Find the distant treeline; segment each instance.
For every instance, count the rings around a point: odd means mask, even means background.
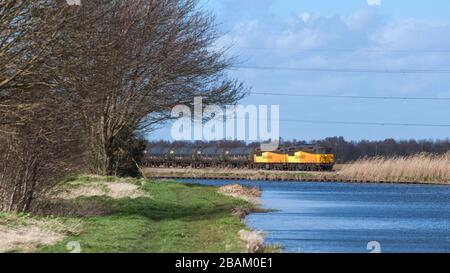
[[[353,161],[360,158],[378,156],[386,156],[390,157],[395,156],[405,156],[412,155],[424,152],[426,153],[443,154],[450,151],[450,139],[442,140],[400,140],[388,139],[377,141],[369,141],[365,140],[357,141],[348,141],[341,137],[331,137],[317,142],[318,143],[324,144],[332,147],[337,157],[337,163],[343,163]]]
[[[287,147],[308,144],[323,144],[332,147],[338,163],[344,163],[353,161],[364,157],[385,156],[391,157],[394,156],[406,156],[421,153],[445,154],[450,151],[450,140],[401,140],[387,139],[379,141],[370,141],[366,140],[356,141],[350,141],[346,140],[342,137],[330,137],[322,140],[316,140],[311,142],[295,140],[281,140],[280,146]],[[149,147],[155,146],[174,147],[221,147],[225,148],[234,147],[249,146],[258,147],[260,143],[246,143],[242,141],[228,141],[224,140],[218,141],[201,141],[189,142],[177,141],[173,142],[160,140],[162,141],[156,141],[148,142]]]

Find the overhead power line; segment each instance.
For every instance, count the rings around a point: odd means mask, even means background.
[[[397,74],[450,74],[450,70],[442,69],[382,69],[360,68],[319,68],[297,67],[286,67],[264,66],[233,66],[232,68],[238,69],[261,70],[273,70],[288,71],[311,72],[326,72],[349,73],[364,73]]]
[[[443,101],[450,101],[450,97],[443,97],[439,98],[431,97],[406,97],[384,96],[365,96],[343,95],[329,95],[313,94],[291,93],[268,92],[252,92],[249,94],[254,95],[279,96],[301,97],[332,98],[358,99],[362,99],[383,100],[420,100]]]
[[[280,121],[289,122],[311,123],[320,124],[324,124],[357,125],[379,126],[393,126],[414,127],[450,127],[450,124],[434,124],[412,123],[396,123],[374,122],[367,122],[345,121],[336,121],[314,120],[292,119],[280,119]]]
[[[298,48],[293,48],[271,47],[252,47],[232,46],[233,48],[245,50],[270,51],[282,51],[305,52],[329,52],[333,53],[340,52],[349,53],[347,52],[354,53],[366,52],[371,53],[392,53],[411,54],[416,53],[414,54],[422,53],[420,54],[431,53],[450,53],[450,49],[395,49],[373,48],[352,48],[354,49],[346,48],[323,49],[317,48],[306,49]]]
[[[419,123],[402,123],[380,122],[371,122],[349,121],[344,121],[322,120],[296,119],[291,118],[280,118],[278,122],[292,122],[301,123],[322,124],[345,125],[369,126],[386,126],[409,127],[450,127],[450,124],[441,124]],[[258,118],[249,118],[229,117],[223,116],[224,120],[230,119],[247,120],[251,120],[261,122]],[[271,122],[270,120],[267,122]]]

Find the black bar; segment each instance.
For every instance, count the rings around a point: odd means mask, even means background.
[[[450,257],[450,254],[1,254],[0,261],[3,268],[20,269],[27,267],[33,270],[41,269],[48,271],[54,270],[59,272],[68,270],[82,272],[96,270],[103,272],[107,270],[122,271],[126,273],[137,272],[260,272],[316,272],[323,269],[333,273],[339,269],[350,270],[358,270],[358,272],[364,272],[368,270],[381,270],[378,272],[386,272],[396,264],[401,267],[403,272],[408,269],[426,268],[430,266],[437,267],[441,264],[444,269]]]

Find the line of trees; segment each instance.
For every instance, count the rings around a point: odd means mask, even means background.
[[[407,140],[401,140],[389,139],[374,141],[365,140],[355,141],[350,141],[346,140],[342,137],[330,137],[322,140],[313,141],[316,143],[323,144],[333,148],[338,163],[348,163],[362,158],[379,156],[388,157],[413,155],[421,153],[444,154],[450,151],[450,139],[440,140],[417,140],[413,139]]]
[[[216,48],[215,43],[220,35],[216,32],[213,17],[198,7],[197,0],[84,0],[80,6],[70,6],[64,0],[0,0],[0,211],[29,211],[39,198],[44,198],[63,176],[71,172],[83,171],[101,175],[138,175],[137,169],[145,144],[140,136],[170,118],[171,109],[178,104],[192,105],[194,96],[202,96],[205,103],[221,105],[234,104],[245,95],[246,91],[242,84],[227,76],[226,71],[234,61],[226,57],[225,52]]]
[[[291,147],[309,144],[322,144],[332,148],[338,163],[346,163],[367,157],[383,156],[387,157],[400,156],[407,156],[421,153],[444,154],[450,152],[450,140],[403,140],[387,139],[379,141],[370,141],[366,140],[356,141],[348,141],[341,137],[330,137],[322,140],[307,141],[293,140],[280,140],[280,146],[285,147]],[[160,140],[156,141],[147,142],[147,147],[183,147],[187,146],[192,147],[219,147],[226,148],[247,146],[254,147],[260,147],[260,143],[246,143],[242,141],[231,141],[227,140],[215,141],[205,141],[187,142],[177,141],[173,142]]]

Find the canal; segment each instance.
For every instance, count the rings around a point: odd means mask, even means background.
[[[266,243],[280,245],[283,252],[329,253],[336,252],[348,252],[352,253],[367,252],[450,252],[450,186],[390,184],[360,184],[342,183],[242,181],[198,180],[181,180],[179,181],[219,186],[236,183],[248,186],[257,186],[263,190],[262,206],[275,212],[250,214],[246,219],[246,224],[255,230],[265,231]]]

